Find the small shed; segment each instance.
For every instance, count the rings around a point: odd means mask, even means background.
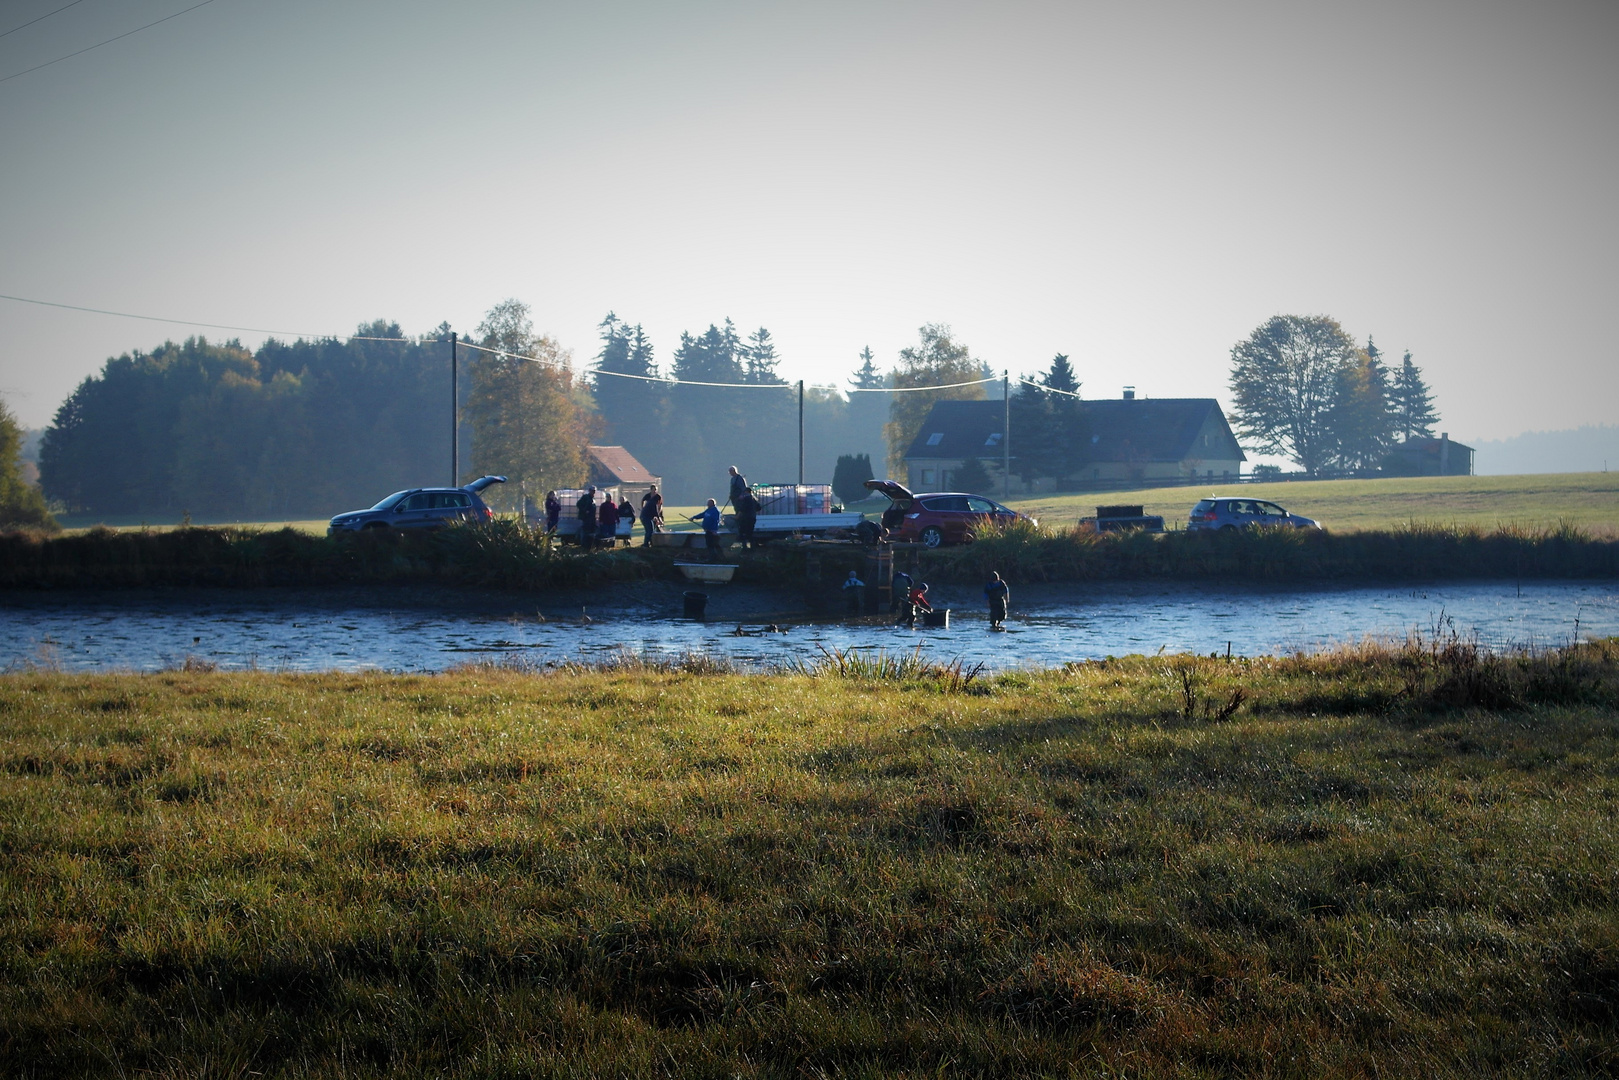
[[[587,483],[602,488],[615,488],[634,505],[639,506],[641,498],[654,483],[662,490],[663,482],[661,477],[652,473],[622,446],[588,446],[590,473]]]
[[[1383,461],[1382,470],[1386,475],[1407,476],[1463,476],[1474,475],[1474,448],[1449,439],[1448,433],[1442,433],[1439,438],[1414,437],[1396,445]]]

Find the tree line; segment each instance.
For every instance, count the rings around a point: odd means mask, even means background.
[[[1234,428],[1248,448],[1290,459],[1311,474],[1332,470],[1367,471],[1378,469],[1401,441],[1432,436],[1438,418],[1431,393],[1409,351],[1392,372],[1371,337],[1362,348],[1333,318],[1277,315],[1233,347],[1231,378]]]
[[[242,520],[317,517],[370,504],[393,490],[448,481],[450,418],[449,326],[408,339],[394,322],[362,324],[350,340],[267,341],[256,351],[199,337],[110,359],[63,402],[41,443],[40,474],[45,496],[68,512],[114,518],[198,516]],[[726,466],[736,464],[756,483],[791,483],[798,478],[799,394],[778,372],[782,358],[768,328],[741,333],[730,319],[681,335],[673,354],[662,364],[643,327],[609,313],[600,324],[595,376],[581,377],[568,350],[534,329],[527,306],[510,299],[493,307],[467,341],[483,348],[462,352],[460,483],[487,472],[507,475],[510,483],[488,493],[505,509],[587,480],[589,444],[622,445],[665,482],[666,498],[678,505],[722,495]],[[1232,349],[1233,423],[1249,448],[1291,458],[1308,471],[1372,469],[1402,439],[1430,435],[1436,419],[1431,396],[1409,353],[1392,371],[1371,338],[1362,348],[1331,318],[1276,316]],[[891,388],[893,394],[804,388],[805,479],[814,483],[838,474],[840,498],[856,498],[873,462],[886,462],[886,476],[905,478],[904,455],[936,401],[985,399],[993,372],[942,324],[927,324],[884,372],[868,347],[846,380],[849,391]],[[1023,480],[1076,475],[1090,446],[1076,373],[1067,355],[1060,354],[1011,395],[1013,474]],[[990,490],[999,460],[992,450],[985,461],[968,461],[955,479],[960,487]]]
[[[199,336],[111,358],[60,405],[40,447],[40,477],[45,497],[66,512],[115,519],[198,517],[248,520],[317,517],[371,504],[395,489],[447,483],[450,469],[451,393],[449,325],[416,339],[404,336],[397,323],[381,320],[359,326],[353,338],[265,342],[257,351]],[[507,475],[509,483],[487,493],[496,504],[510,510],[552,488],[582,485],[589,475],[588,444],[622,445],[665,480],[668,497],[677,504],[722,494],[726,465],[738,464],[757,482],[795,482],[798,475],[798,388],[778,375],[779,354],[768,328],[741,335],[729,319],[700,333],[683,333],[666,370],[661,370],[644,330],[610,314],[601,322],[602,370],[699,382],[743,383],[760,389],[729,389],[578,374],[569,351],[534,328],[527,306],[510,299],[491,308],[461,352],[461,482],[486,473]],[[808,387],[805,394],[806,480],[825,480],[842,453],[880,454],[886,395],[842,393],[832,387]],[[850,385],[877,386],[888,381],[867,349]]]

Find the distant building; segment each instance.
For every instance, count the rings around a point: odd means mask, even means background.
[[[1387,475],[1400,476],[1468,476],[1474,473],[1474,448],[1449,440],[1448,433],[1442,433],[1439,438],[1411,438],[1399,444],[1387,455],[1382,465],[1382,472]]]
[[[1080,401],[1078,427],[1089,444],[1078,469],[1066,477],[1039,477],[1026,484],[1017,478],[1018,432],[1013,429],[1010,448],[1014,462],[1011,489],[1021,493],[1081,489],[1091,485],[1108,487],[1190,479],[1229,480],[1237,477],[1246,458],[1215,399],[1138,399],[1128,390],[1121,399]],[[942,401],[935,404],[905,456],[907,470],[906,485],[914,491],[951,489],[955,474],[969,458],[979,458],[999,482],[1005,434],[1002,401]]]
[[[662,477],[653,474],[622,446],[588,446],[590,473],[587,483],[599,487],[615,487],[637,507],[640,497],[655,483],[662,491]]]

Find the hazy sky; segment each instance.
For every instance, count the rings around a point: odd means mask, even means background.
[[[204,322],[342,335],[379,316],[421,333],[445,320],[466,333],[493,303],[512,295],[532,305],[536,324],[587,360],[606,311],[645,325],[666,363],[680,333],[731,316],[745,333],[763,324],[778,338],[785,376],[841,380],[868,344],[886,366],[925,322],[944,322],[991,365],[1030,372],[1069,352],[1090,396],[1115,396],[1126,383],[1151,396],[1227,396],[1230,346],[1274,313],[1329,314],[1396,357],[1409,347],[1436,391],[1445,429],[1464,441],[1619,420],[1619,28],[1619,3],[1598,2],[1295,3],[419,3],[373,0],[216,0],[166,23],[0,85],[0,293]],[[46,424],[71,387],[113,355],[197,330],[0,302],[0,390],[27,425]],[[182,10],[195,0],[87,0],[0,39],[0,78]],[[0,0],[0,33],[68,1]]]

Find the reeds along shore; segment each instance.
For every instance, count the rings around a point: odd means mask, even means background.
[[[675,576],[672,550],[635,548],[586,553],[554,544],[512,520],[485,526],[447,529],[424,535],[374,534],[321,538],[293,530],[186,528],[160,532],[97,530],[60,538],[24,532],[0,534],[0,588],[174,586],[256,586],[391,583],[453,584],[529,589]],[[1098,533],[1081,529],[1050,530],[1022,522],[981,535],[974,544],[919,554],[930,581],[978,582],[994,569],[1016,582],[1065,582],[1144,579],[1233,580],[1274,582],[1619,577],[1619,539],[1564,525],[1543,529],[1424,526],[1340,534],[1311,531],[1271,530],[1223,534]],[[743,554],[738,581],[766,584],[803,582],[804,551],[779,544]],[[822,549],[823,558],[861,564],[860,550]]]
[[[969,679],[946,663],[826,656],[779,675],[726,675],[700,659],[647,666],[629,658],[537,676],[488,664],[439,675],[212,673],[80,676],[33,672],[0,677],[0,1072],[8,1075],[525,1076],[1606,1076],[1619,1060],[1619,641],[1494,657],[1452,638],[1286,659],[1136,658]]]

